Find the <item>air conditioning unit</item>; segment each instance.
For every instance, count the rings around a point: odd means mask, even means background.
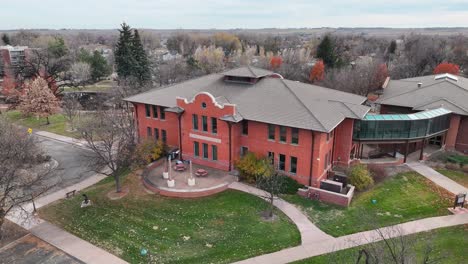
[[[343,189],[343,183],[331,180],[322,180],[320,183],[320,189],[324,189],[325,190],[334,192],[339,193],[341,193]]]

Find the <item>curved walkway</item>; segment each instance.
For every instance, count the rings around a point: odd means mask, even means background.
[[[407,164],[411,169],[417,172],[436,184],[450,192],[454,194],[464,193],[468,193],[468,188],[461,185],[447,177],[441,174],[425,164],[421,162],[412,162]],[[468,201],[468,196],[464,199]]]
[[[274,202],[275,206],[289,217],[297,227],[300,232],[301,236],[301,244],[306,245],[324,241],[329,240],[335,239],[321,230],[317,227],[309,220],[307,216],[302,213],[298,208],[282,199],[278,198]],[[268,194],[264,191],[259,189],[239,182],[234,182],[230,184],[229,188],[245,192],[263,198]]]
[[[330,240],[320,241],[309,244],[286,249],[237,262],[237,264],[259,264],[263,263],[276,264],[280,264],[287,263],[304,259],[336,251],[354,247],[380,241],[382,237],[376,229],[335,238]],[[391,226],[379,229],[385,236],[385,238],[390,238],[417,233],[439,228],[459,225],[468,224],[468,214],[462,214],[460,215],[454,215],[428,218]]]

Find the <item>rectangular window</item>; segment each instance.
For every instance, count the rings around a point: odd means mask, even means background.
[[[161,120],[165,120],[165,108],[164,107],[160,107],[160,118]]]
[[[285,164],[286,156],[282,154],[279,154],[279,170],[284,171],[285,169]]]
[[[194,114],[192,116],[192,125],[194,130],[198,130],[199,126],[198,128],[198,115]]]
[[[269,124],[268,127],[268,139],[271,140],[275,140],[275,125],[273,125]]]
[[[153,113],[153,118],[158,118],[158,115],[157,106],[153,105],[152,107]]]
[[[158,141],[159,139],[159,129],[158,128],[154,128],[154,132],[155,140]]]
[[[326,170],[328,166],[329,163],[328,158],[329,160],[329,156],[328,152],[325,156],[324,165],[324,170]]]
[[[162,134],[162,141],[165,145],[167,142],[167,134],[166,130],[161,130]]]
[[[204,143],[202,144],[203,150],[203,158],[208,159],[208,144]]]
[[[287,138],[287,128],[283,126],[281,126],[279,127],[280,133],[280,142],[286,142]]]
[[[147,127],[147,137],[151,137],[152,135],[152,128],[151,127]]]
[[[248,147],[242,146],[241,149],[241,154],[240,152],[241,157],[242,157],[247,154],[248,150]]]
[[[290,159],[290,172],[296,174],[297,172],[297,157],[295,157],[291,156]]]
[[[199,157],[199,142],[194,141],[194,155],[195,157]]]
[[[202,129],[205,133],[206,132],[208,131],[208,125],[207,116],[202,116]]]
[[[271,164],[274,164],[275,161],[274,152],[268,152],[268,158]]]
[[[217,134],[217,118],[213,117],[211,117],[211,130],[213,134]]]
[[[216,161],[218,160],[217,153],[217,147],[216,145],[212,145],[212,160]]]
[[[242,123],[242,134],[244,135],[248,135],[248,122],[247,120],[243,120]]]
[[[150,117],[151,115],[151,106],[147,104],[145,104],[145,109],[146,117]]]
[[[299,129],[297,128],[291,128],[291,144],[296,144],[296,146],[299,142]]]

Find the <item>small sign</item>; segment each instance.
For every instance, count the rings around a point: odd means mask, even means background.
[[[28,128],[28,131],[27,129],[28,134],[32,134],[33,131],[32,128]]]
[[[454,209],[458,206],[462,208],[464,207],[465,197],[466,199],[466,194],[464,194],[460,193],[455,196]]]

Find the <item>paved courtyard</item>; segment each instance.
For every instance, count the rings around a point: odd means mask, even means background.
[[[175,162],[172,162],[170,175],[175,181],[175,187],[168,189],[167,180],[163,178],[163,174],[165,163],[151,170],[145,178],[150,181],[153,186],[167,190],[203,191],[221,186],[226,186],[238,179],[234,176],[228,174],[228,172],[194,164],[192,166],[192,174],[195,179],[195,186],[188,186],[188,180],[190,177],[190,168],[189,164],[185,164],[186,168],[185,171],[176,171],[172,168],[175,166]],[[195,172],[200,169],[205,170],[208,174],[203,177],[199,177],[195,176]]]

